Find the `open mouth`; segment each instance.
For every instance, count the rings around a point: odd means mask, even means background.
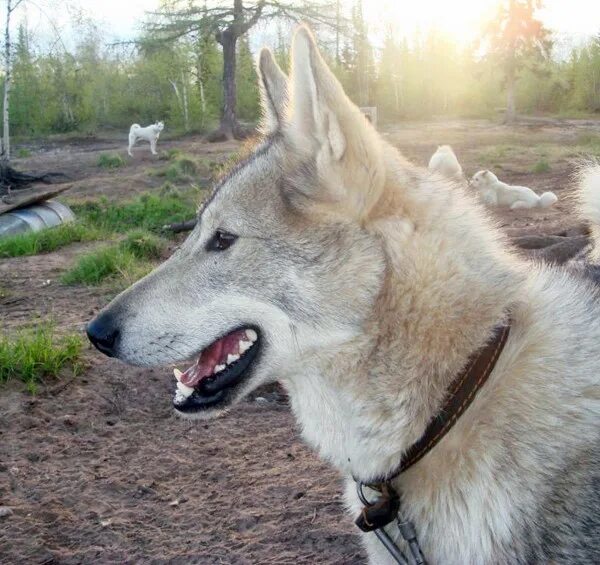
[[[174,368],[174,374],[177,380],[177,386],[173,403],[177,410],[184,413],[194,413],[224,404],[230,399],[234,390],[245,380],[251,366],[257,355],[259,348],[259,336],[256,330],[249,328],[243,328],[231,332],[215,341],[201,352],[196,362],[184,372]]]

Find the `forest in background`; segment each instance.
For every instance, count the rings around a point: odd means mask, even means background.
[[[206,131],[218,121],[222,102],[223,50],[210,30],[199,30],[170,39],[156,28],[148,14],[149,24],[135,43],[108,44],[100,26],[91,19],[80,19],[72,24],[75,46],[68,49],[58,40],[51,45],[42,45],[24,20],[20,21],[13,41],[10,122],[12,135],[22,137],[71,132],[90,133],[115,128],[123,131],[133,122],[144,124],[160,119],[165,121],[169,131]],[[378,106],[380,119],[386,121],[429,118],[439,116],[490,117],[506,106],[506,77],[499,71],[497,54],[478,43],[466,46],[458,44],[450,37],[434,30],[400,37],[391,26],[375,47],[365,21],[363,4],[358,0],[349,5],[342,30],[327,28],[319,35],[325,55],[352,98],[360,105]],[[600,112],[600,35],[559,55],[552,44],[552,35],[548,33],[544,57],[533,51],[522,56],[515,85],[515,102],[518,113],[578,116]],[[236,41],[237,118],[250,124],[259,118],[252,29]],[[271,47],[283,67],[287,64],[290,26],[288,22],[273,20],[268,25],[276,30]]]

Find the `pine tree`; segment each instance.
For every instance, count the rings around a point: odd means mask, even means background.
[[[201,6],[192,0],[172,0],[166,2],[158,15],[160,19],[148,22],[147,29],[153,33],[162,35],[166,40],[203,33],[212,33],[222,49],[223,59],[222,82],[223,96],[219,130],[211,136],[212,140],[228,139],[244,136],[244,132],[239,126],[237,116],[237,67],[238,41],[261,21],[288,19],[312,21],[335,25],[335,18],[327,17],[331,7],[324,0],[305,0],[300,4],[276,0],[230,0],[226,3],[216,1],[210,5],[205,1]]]
[[[484,33],[484,37],[488,43],[488,55],[498,62],[503,73],[506,85],[507,99],[506,120],[511,123],[516,117],[516,107],[515,100],[517,80],[522,69],[528,64],[533,68],[536,63],[548,56],[551,45],[549,33],[540,20],[535,17],[536,10],[541,7],[541,0],[505,0],[499,7],[496,16],[487,26]]]

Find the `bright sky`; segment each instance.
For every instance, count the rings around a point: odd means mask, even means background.
[[[492,13],[496,0],[363,0],[364,10],[372,31],[378,35],[382,33],[386,25],[392,24],[400,35],[411,34],[418,29],[425,31],[432,27],[451,34],[467,42],[476,34],[480,22]],[[43,31],[47,19],[39,13],[36,6],[40,6],[60,26],[66,24],[69,18],[69,5],[81,8],[96,20],[102,21],[112,38],[129,39],[134,38],[146,11],[156,9],[159,0],[69,0],[65,2],[58,0],[25,0],[24,5],[30,2],[29,6],[18,8],[21,12],[26,9],[30,25]],[[545,7],[540,14],[548,27],[556,31],[562,36],[574,35],[578,38],[600,33],[600,1],[586,0],[544,0]],[[347,5],[354,0],[341,0]]]
[[[374,25],[382,26],[384,21],[389,22],[396,26],[399,32],[409,34],[417,28],[423,30],[434,27],[468,41],[477,31],[481,23],[494,14],[498,0],[413,0],[409,2],[403,2],[396,0],[364,0],[364,7]],[[548,27],[562,34],[579,35],[592,35],[600,32],[600,2],[587,0],[545,0],[543,10],[538,13]],[[386,15],[382,19],[381,14]]]

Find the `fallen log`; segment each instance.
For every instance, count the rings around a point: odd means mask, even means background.
[[[541,260],[548,263],[557,264],[563,264],[576,256],[588,243],[588,237],[584,235],[572,236],[574,237],[550,236],[524,236],[514,239],[513,242],[523,253],[528,258]]]
[[[575,237],[564,238],[564,241],[551,245],[542,249],[535,250],[532,254],[534,258],[543,260],[548,263],[556,264],[560,265],[565,263],[576,256],[587,245],[589,240],[586,236],[577,236]]]
[[[525,235],[513,238],[513,243],[517,246],[523,249],[532,250],[540,249],[564,242],[573,238],[559,235]]]
[[[197,222],[196,218],[183,222],[174,223],[165,225],[162,228],[163,231],[170,231],[174,233],[178,233],[186,231],[190,231],[193,230]]]

